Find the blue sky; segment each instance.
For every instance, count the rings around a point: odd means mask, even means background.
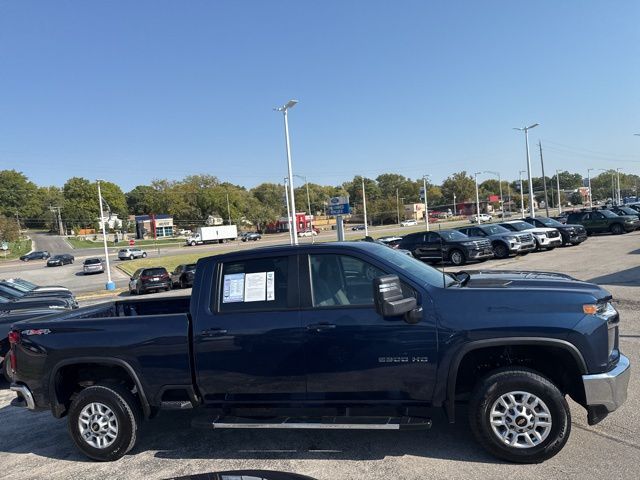
[[[429,172],[437,183],[454,171],[499,170],[504,178],[515,178],[525,165],[524,138],[511,127],[537,122],[542,125],[530,133],[532,144],[542,139],[547,173],[559,167],[586,174],[586,168],[621,168],[630,173],[640,173],[640,116],[640,1],[605,1],[329,1],[35,1],[0,1],[0,169],[17,168],[41,185],[60,185],[69,177],[104,178],[118,183],[126,190],[155,178],[176,178],[195,173],[208,173],[250,187],[265,181],[281,181],[286,172],[282,116],[271,109],[295,97],[301,102],[290,113],[294,171],[318,183],[337,184],[359,173],[371,177],[392,170],[414,178]],[[534,174],[541,174],[534,149]]]

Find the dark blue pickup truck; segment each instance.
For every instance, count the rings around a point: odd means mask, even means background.
[[[49,408],[55,417],[68,416],[70,436],[81,451],[95,460],[117,460],[133,447],[140,421],[156,416],[162,409],[195,409],[192,424],[209,428],[414,429],[429,428],[432,409],[443,407],[451,423],[455,420],[458,402],[467,402],[471,429],[479,443],[497,457],[523,463],[540,462],[556,454],[568,440],[571,424],[566,394],[586,408],[590,425],[598,422],[625,402],[630,372],[628,359],[618,351],[618,316],[608,291],[562,274],[511,271],[446,274],[390,248],[373,243],[355,242],[263,248],[221,255],[199,260],[192,297],[112,302],[14,324],[9,335],[11,387],[18,394],[13,403],[35,410]]]

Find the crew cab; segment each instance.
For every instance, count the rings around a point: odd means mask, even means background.
[[[117,460],[133,447],[142,420],[154,418],[163,408],[193,409],[192,425],[210,428],[348,428],[396,430],[430,428],[432,409],[443,407],[452,423],[459,416],[458,402],[466,402],[472,432],[480,444],[499,458],[521,463],[540,462],[558,453],[569,440],[571,425],[567,394],[587,409],[589,425],[597,423],[625,402],[630,374],[629,360],[619,351],[619,316],[606,289],[561,274],[510,271],[445,273],[372,241],[281,246],[233,252],[198,260],[192,297],[107,302],[66,313],[14,323],[9,334],[11,389],[18,394],[13,403],[34,410],[49,410],[57,418],[67,416],[70,435],[76,446],[92,460]]]
[[[619,234],[631,232],[640,227],[640,223],[637,217],[626,215],[622,216],[605,209],[597,210],[595,209],[591,211],[586,210],[584,211],[570,213],[567,218],[567,223],[578,224],[582,225],[586,230],[588,234],[609,232],[613,234]]]
[[[463,265],[472,260],[483,261],[494,257],[491,242],[484,237],[470,237],[456,230],[442,230],[427,232],[418,232],[406,235],[398,243],[398,248],[409,251],[418,259],[429,262],[447,261],[457,266]]]

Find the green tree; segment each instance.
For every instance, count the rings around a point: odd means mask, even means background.
[[[26,225],[31,225],[40,221],[43,210],[39,193],[38,188],[35,183],[31,182],[23,173],[15,170],[2,170],[0,173],[0,214],[5,216],[15,218],[16,213]]]
[[[475,201],[475,182],[474,178],[468,175],[466,171],[462,171],[450,175],[443,183],[441,188],[443,196],[448,199],[452,199],[454,194],[456,195],[457,202],[464,202]]]

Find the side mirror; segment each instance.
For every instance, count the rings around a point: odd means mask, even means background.
[[[385,275],[374,279],[373,284],[373,294],[375,307],[377,313],[384,317],[392,317],[404,315],[416,309],[417,303],[416,298],[412,297],[404,298],[400,280],[397,275]]]

